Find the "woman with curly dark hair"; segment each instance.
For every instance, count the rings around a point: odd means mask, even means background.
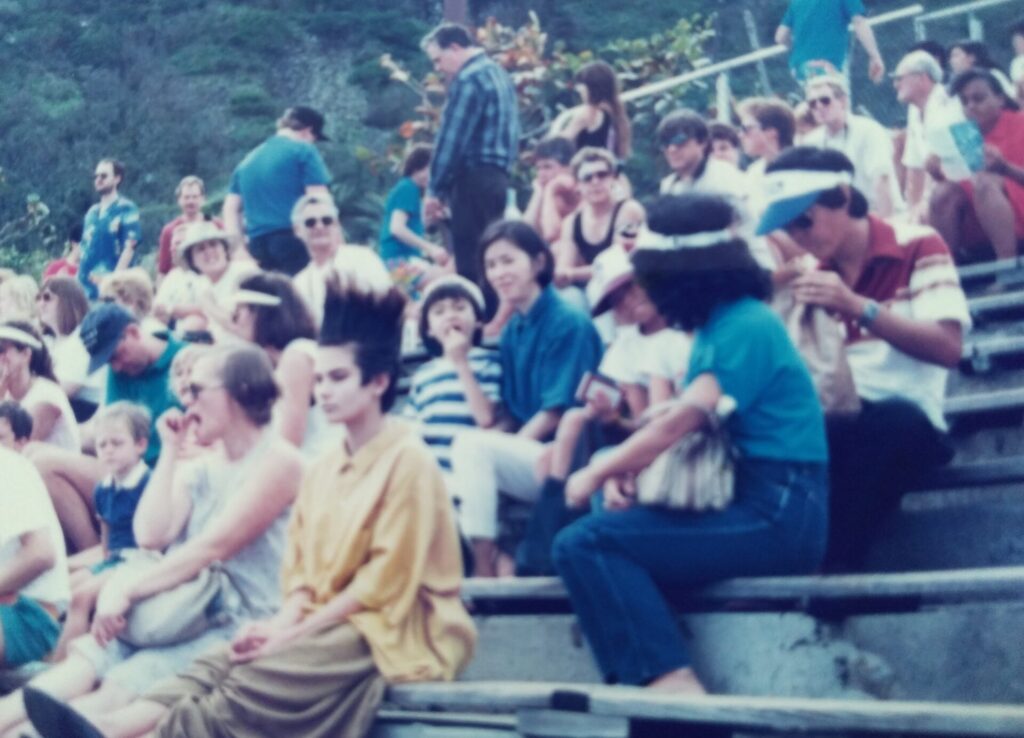
[[[633,258],[637,278],[671,325],[696,332],[685,389],[621,445],[597,457],[567,480],[566,495],[569,505],[582,506],[602,487],[607,511],[585,517],[561,532],[555,540],[553,558],[599,665],[608,681],[649,687],[678,694],[704,693],[660,587],[687,588],[734,576],[797,574],[813,571],[824,555],[827,524],[827,453],[823,416],[809,373],[778,318],[764,302],[770,294],[770,282],[735,231],[736,213],[726,201],[714,195],[688,195],[659,198],[649,212],[649,231],[642,234]],[[732,398],[736,407],[725,423],[736,453],[733,501],[723,509],[700,512],[634,503],[632,478],[687,435],[701,429],[724,398]]]

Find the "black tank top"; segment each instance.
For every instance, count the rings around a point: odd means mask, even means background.
[[[585,129],[580,132],[576,137],[575,142],[577,150],[588,146],[602,148],[610,150],[610,136],[612,124],[611,116],[602,110],[602,121],[598,128],[592,131]]]
[[[586,240],[582,226],[582,210],[574,217],[573,239],[579,254],[586,264],[591,265],[597,256],[611,245],[614,239],[616,222],[618,214],[626,200],[622,200],[616,204],[613,210],[606,235],[600,242],[593,244]]]

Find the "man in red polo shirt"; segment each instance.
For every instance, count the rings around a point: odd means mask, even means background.
[[[160,234],[157,265],[158,273],[161,277],[167,274],[174,266],[172,239],[174,231],[179,225],[201,221],[205,218],[202,209],[205,203],[205,184],[198,176],[190,175],[182,178],[175,191],[176,198],[182,214],[163,226]],[[218,219],[213,219],[217,226],[223,229],[223,223]]]
[[[999,82],[988,70],[970,69],[956,76],[950,84],[952,92],[958,96],[967,118],[976,123],[984,138],[984,169],[974,174],[970,180],[960,183],[945,182],[938,185],[934,197],[941,198],[941,206],[933,209],[932,224],[943,236],[955,254],[975,252],[990,243],[997,258],[1012,258],[1018,255],[1018,243],[1024,239],[1024,114],[1016,111],[1016,103],[1007,98]]]
[[[871,534],[883,514],[896,508],[899,498],[919,474],[948,461],[951,454],[945,439],[943,404],[947,374],[961,357],[963,332],[970,326],[969,311],[949,249],[934,230],[922,226],[891,223],[869,214],[865,197],[852,184],[853,165],[841,152],[799,146],[782,153],[766,170],[767,207],[758,230],[761,234],[784,228],[796,243],[819,260],[821,268],[794,278],[794,294],[799,301],[825,308],[845,325],[847,355],[862,408],[857,415],[827,417],[832,482],[830,540],[826,566],[833,570],[860,566]]]

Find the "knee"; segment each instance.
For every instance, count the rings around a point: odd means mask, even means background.
[[[1004,190],[1002,177],[988,172],[978,172],[973,179],[973,186],[976,200],[988,201],[994,198],[1001,198],[1005,199],[1006,195]]]
[[[573,568],[573,562],[581,558],[592,558],[594,550],[597,546],[597,534],[588,523],[588,517],[562,529],[555,537],[552,546],[552,563],[559,574],[564,576],[565,573]]]
[[[957,183],[947,182],[941,182],[936,184],[930,197],[929,201],[929,205],[932,212],[945,212],[952,208],[957,209],[962,208],[967,202],[967,197],[965,192]]]

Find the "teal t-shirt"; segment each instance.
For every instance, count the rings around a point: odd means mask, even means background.
[[[402,242],[390,234],[390,224],[392,213],[399,210],[408,214],[407,227],[416,234],[423,236],[424,228],[421,216],[421,190],[410,177],[404,177],[396,184],[387,197],[379,239],[381,258],[385,259],[408,258],[421,255],[420,251]]]
[[[863,0],[792,0],[780,24],[791,29],[793,41],[788,63],[798,78],[802,78],[803,68],[807,61],[826,60],[832,63],[837,69],[842,70],[846,56],[849,36],[848,27],[854,16],[866,14]]]
[[[696,332],[686,384],[705,372],[714,375],[724,393],[735,399],[737,407],[727,424],[731,439],[744,457],[799,461],[822,462],[829,460],[823,412],[806,365],[789,338],[779,317],[763,302],[747,297],[715,308],[706,324]]]
[[[596,371],[602,352],[601,340],[588,315],[566,303],[551,286],[546,286],[526,315],[517,314],[511,318],[501,334],[499,352],[502,369],[502,399],[509,414],[523,424],[541,410],[566,410],[575,403],[575,392],[585,371]]]
[[[108,371],[108,377],[105,404],[110,404],[122,400],[144,405],[149,411],[153,421],[151,428],[149,443],[144,456],[145,462],[152,468],[155,464],[160,452],[160,439],[156,429],[156,420],[168,409],[179,406],[170,382],[170,369],[174,356],[186,345],[168,336],[166,348],[154,363],[137,375],[120,374],[112,370]]]

